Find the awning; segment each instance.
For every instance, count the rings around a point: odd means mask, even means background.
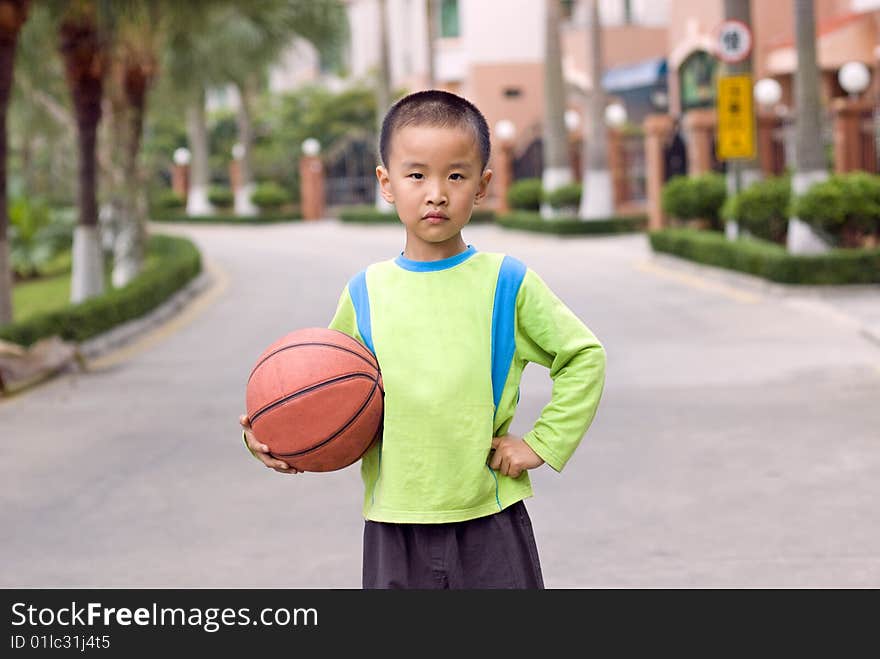
[[[619,92],[655,86],[663,81],[667,74],[667,62],[665,58],[654,58],[635,63],[616,67],[606,71],[602,77],[602,86],[606,92]]]

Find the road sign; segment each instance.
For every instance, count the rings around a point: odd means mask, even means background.
[[[717,55],[723,61],[730,64],[743,61],[749,56],[752,46],[752,34],[747,24],[737,20],[727,20],[722,22],[717,31]]]
[[[742,159],[751,159],[755,157],[755,122],[752,99],[752,78],[750,74],[718,77],[716,154],[719,160]]]

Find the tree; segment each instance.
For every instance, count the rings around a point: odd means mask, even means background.
[[[568,152],[568,137],[564,119],[565,105],[565,91],[562,68],[561,47],[559,32],[560,10],[559,0],[545,0],[545,66],[544,85],[545,113],[543,125],[543,153],[544,167],[542,177],[542,186],[545,194],[572,182],[572,176]],[[541,216],[550,217],[554,214],[548,201],[543,201],[541,207]]]
[[[16,46],[19,34],[28,14],[30,0],[1,0],[0,5],[0,324],[12,322],[12,288],[10,252],[8,239],[7,162],[7,113],[13,82],[13,76]]]
[[[110,36],[112,29],[99,13],[95,3],[88,0],[71,0],[66,6],[58,28],[59,48],[65,67],[65,75],[73,102],[77,128],[79,162],[78,199],[79,219],[74,233],[73,268],[71,283],[71,301],[76,303],[102,293],[104,288],[102,251],[98,231],[96,156],[97,129],[102,115],[102,102],[105,76],[107,71]]]
[[[583,182],[579,213],[580,217],[587,220],[607,218],[613,215],[613,189],[607,154],[608,148],[607,128],[605,122],[605,95],[601,84],[603,67],[601,36],[601,27],[598,4],[598,0],[590,0],[590,29],[591,71],[592,87],[587,98],[587,114],[591,128],[589,135],[584,141],[583,158],[585,165],[583,172]]]
[[[263,0],[263,2],[243,4],[237,10],[241,15],[237,21],[225,21],[223,31],[217,35],[217,43],[235,55],[219,59],[225,66],[225,73],[238,91],[237,121],[241,156],[238,160],[239,185],[236,190],[235,209],[238,214],[253,214],[257,211],[249,199],[254,186],[251,161],[254,140],[253,119],[254,106],[263,75],[268,67],[277,60],[282,51],[297,37],[311,41],[323,59],[335,59],[338,51],[348,36],[348,26],[344,6],[337,0]]]
[[[376,84],[377,124],[376,132],[377,138],[381,133],[382,123],[391,103],[390,92],[390,72],[387,25],[387,17],[386,0],[378,0],[380,53]],[[377,179],[375,186],[375,206],[377,210],[384,212],[394,211],[394,207],[383,198],[380,192],[380,185]]]
[[[797,59],[797,66],[795,74],[796,138],[795,166],[792,178],[792,196],[798,196],[804,193],[812,184],[826,179],[828,175],[823,152],[819,75],[816,53],[814,0],[794,0]],[[790,217],[787,236],[787,248],[794,253],[822,252],[828,247],[813,231],[809,225],[795,217]]]

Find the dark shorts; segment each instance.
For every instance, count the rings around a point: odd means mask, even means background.
[[[461,522],[438,524],[402,524],[365,521],[363,546],[363,589],[543,589],[544,585],[532,526],[524,504],[521,500],[496,514]]]

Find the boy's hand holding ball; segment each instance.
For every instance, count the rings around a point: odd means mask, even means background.
[[[248,447],[254,456],[258,459],[267,467],[271,468],[280,473],[291,474],[303,473],[300,470],[290,467],[284,462],[273,457],[269,452],[269,448],[257,440],[251,428],[250,422],[247,415],[241,415],[239,420],[244,432],[244,436]]]

